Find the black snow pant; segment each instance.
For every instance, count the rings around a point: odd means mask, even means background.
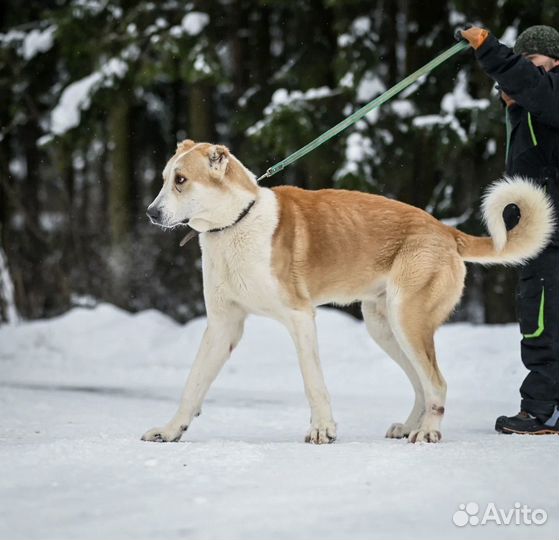
[[[559,407],[559,223],[553,240],[542,253],[521,268],[519,284],[517,292],[517,309],[521,332],[523,336],[521,343],[521,354],[524,365],[530,372],[522,383],[520,390],[521,398],[521,409],[544,421],[552,415],[556,406]],[[546,190],[554,201],[556,214],[559,219],[559,184],[556,175],[551,175],[545,180]]]

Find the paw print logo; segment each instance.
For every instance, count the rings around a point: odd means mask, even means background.
[[[456,511],[453,516],[453,521],[456,526],[462,527],[468,524],[475,526],[479,524],[479,519],[477,515],[479,511],[479,507],[477,503],[473,502],[468,503],[459,505],[459,510]]]

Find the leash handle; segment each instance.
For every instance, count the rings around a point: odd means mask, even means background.
[[[459,52],[470,47],[468,43],[464,39],[436,57],[421,68],[414,72],[382,94],[368,103],[309,143],[296,151],[283,160],[273,165],[261,176],[257,180],[268,178],[279,172],[289,165],[296,161],[321,145],[362,118],[371,111],[383,104],[408,87],[420,78]]]

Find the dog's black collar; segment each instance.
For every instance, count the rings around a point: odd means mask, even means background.
[[[250,211],[255,204],[256,200],[252,200],[249,204],[239,215],[235,221],[231,224],[220,228],[216,228],[205,231],[211,233],[220,232],[230,228],[234,226],[240,222]],[[180,243],[181,248],[189,241],[201,233],[192,229],[184,236]]]
[[[235,222],[227,226],[222,227],[209,230],[207,232],[213,233],[222,231],[234,226],[235,225],[241,221],[247,215],[254,205],[256,201],[254,199],[239,215]]]

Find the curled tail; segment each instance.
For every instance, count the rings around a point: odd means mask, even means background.
[[[486,264],[519,264],[533,257],[543,250],[551,238],[555,227],[555,219],[552,202],[543,188],[527,179],[516,176],[507,177],[492,184],[485,193],[482,206],[483,215],[490,237],[475,237],[454,229],[459,252],[465,261]]]

